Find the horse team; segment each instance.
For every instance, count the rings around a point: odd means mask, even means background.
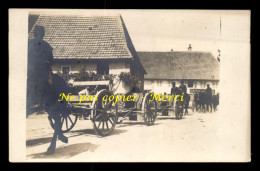
[[[192,108],[193,113],[195,111],[204,112],[202,113],[208,112],[212,112],[212,107],[214,111],[216,111],[219,104],[219,94],[214,95],[206,93],[207,92],[202,92],[198,93],[195,93],[194,96]]]

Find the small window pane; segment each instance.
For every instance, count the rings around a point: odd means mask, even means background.
[[[193,81],[188,81],[188,87],[193,87]]]

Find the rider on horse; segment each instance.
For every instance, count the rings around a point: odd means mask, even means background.
[[[63,83],[57,76],[53,76],[51,67],[53,60],[52,48],[47,42],[43,40],[45,33],[44,27],[40,26],[35,26],[34,31],[34,35],[35,39],[29,41],[28,46],[28,67],[27,90],[27,116],[33,113],[35,108],[40,108],[48,113],[50,117],[55,120],[54,127],[54,135],[50,147],[48,148],[48,152],[53,153],[55,149],[56,145],[56,140],[57,138],[66,144],[68,141],[67,137],[64,136],[61,130],[61,120],[60,113],[69,113],[70,111],[64,102],[59,102],[58,100],[61,89],[64,88],[65,84],[61,85],[59,84]]]

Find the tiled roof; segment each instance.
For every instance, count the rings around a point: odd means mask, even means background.
[[[145,79],[192,79],[213,80],[219,80],[219,62],[215,59],[211,53],[207,52],[201,52],[185,51],[183,52],[137,52],[141,62],[147,73],[147,75],[145,75]]]
[[[35,25],[39,25],[45,27],[45,35],[44,40],[52,46],[53,50],[54,59],[129,59],[134,58],[130,51],[128,47],[127,42],[125,35],[125,31],[123,27],[122,20],[120,16],[98,16],[94,17],[78,16],[70,16],[48,15],[40,15],[29,33],[29,40],[34,38],[33,34]]]

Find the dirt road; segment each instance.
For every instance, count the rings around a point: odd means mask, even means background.
[[[27,158],[30,160],[41,159],[40,161],[51,158],[60,161],[65,161],[68,159],[75,161],[126,161],[166,161],[187,161],[191,158],[197,158],[199,162],[204,159],[204,155],[209,155],[208,152],[217,148],[219,140],[218,129],[219,119],[217,111],[216,113],[191,113],[185,116],[180,120],[176,120],[174,116],[159,116],[153,126],[145,126],[142,122],[132,121],[125,121],[117,126],[111,135],[106,137],[99,137],[93,130],[91,120],[79,120],[74,128],[70,132],[65,134],[69,138],[69,142],[67,145],[57,140],[57,148],[54,155],[45,155],[46,150],[49,145],[53,131],[50,126],[46,114],[36,115],[32,115],[27,118]],[[217,151],[211,155],[218,155]]]

